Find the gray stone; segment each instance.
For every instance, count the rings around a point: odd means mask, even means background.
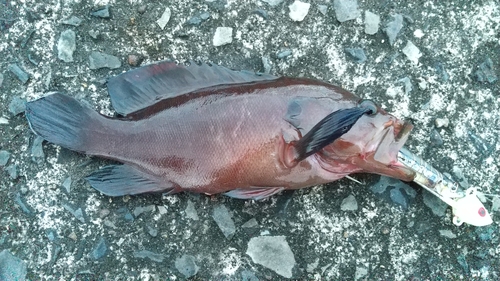
[[[371,35],[373,35],[377,33],[379,28],[380,22],[380,16],[373,13],[369,11],[365,11],[365,33]]]
[[[14,115],[14,116],[22,113],[26,110],[25,109],[26,100],[21,98],[17,96],[15,96],[9,104],[8,108],[10,113]]]
[[[27,268],[26,263],[22,260],[13,255],[6,249],[0,252],[0,280],[5,281],[22,281],[26,280]]]
[[[191,25],[196,26],[200,25],[201,23],[205,21],[209,18],[210,18],[210,13],[206,12],[203,12],[203,13],[196,15],[192,17],[187,21],[186,22],[187,25]]]
[[[91,13],[92,16],[101,18],[108,19],[111,17],[110,13],[109,6],[106,6],[98,10]]]
[[[77,27],[81,25],[82,21],[81,19],[75,16],[73,16],[68,19],[62,21],[63,24],[70,25]]]
[[[227,208],[223,205],[219,205],[219,206],[214,207],[213,214],[213,218],[219,227],[226,238],[230,239],[234,234],[236,230],[235,225]]]
[[[358,209],[358,205],[356,200],[354,196],[352,195],[350,195],[344,199],[343,200],[341,204],[341,210],[344,211],[355,211]]]
[[[496,76],[496,71],[494,68],[492,60],[488,57],[487,57],[484,62],[479,65],[478,69],[475,73],[475,77],[477,81],[482,82],[487,82],[491,84],[497,81],[498,79],[497,74]]]
[[[4,80],[4,76],[1,72],[0,74],[0,88],[2,85]]]
[[[409,208],[408,207],[408,203],[407,200],[399,189],[395,188],[394,188],[390,190],[390,197],[393,202],[401,206],[405,209]]]
[[[450,230],[439,230],[440,235],[444,237],[446,237],[452,239],[456,238],[458,236],[456,235]]]
[[[419,59],[422,55],[417,47],[410,41],[408,41],[406,46],[404,47],[402,51],[407,57],[407,58],[415,64],[418,64],[418,61]]]
[[[296,0],[290,5],[289,6],[290,11],[289,13],[289,17],[294,21],[298,22],[303,21],[306,16],[307,15],[310,8],[310,4]]]
[[[18,176],[17,165],[11,165],[5,168],[5,169],[9,175],[11,179],[15,180],[16,178],[17,180]]]
[[[76,35],[74,31],[70,30],[66,30],[61,33],[61,34],[59,39],[57,48],[58,50],[58,58],[66,62],[72,62],[73,60],[73,54],[76,49]]]
[[[413,87],[411,81],[409,77],[405,77],[397,81],[403,83],[405,88],[405,94],[408,95],[413,89]]]
[[[357,0],[334,0],[333,7],[334,5],[335,13],[336,17],[339,22],[344,22],[348,20],[352,20],[357,18],[360,14],[360,12],[358,9],[358,5]]]
[[[89,30],[89,32],[88,32],[90,36],[94,39],[98,39],[98,38],[100,34],[101,33],[97,30]]]
[[[107,244],[104,238],[102,236],[94,247],[91,253],[91,257],[95,260],[96,260],[100,259],[106,255],[108,247],[107,248]]]
[[[143,206],[139,206],[135,208],[134,209],[133,214],[136,218],[142,214],[142,213],[149,212],[154,212],[156,209],[155,205],[147,205],[149,206],[141,207]]]
[[[401,14],[397,14],[393,16],[393,21],[389,22],[385,28],[384,29],[385,32],[389,40],[390,45],[394,45],[396,38],[403,26],[403,17]]]
[[[256,219],[254,218],[252,218],[242,225],[243,228],[253,228],[258,227],[258,223]]]
[[[103,53],[94,51],[89,55],[89,67],[94,70],[96,69],[105,68],[116,69],[120,67],[121,67],[121,63],[118,57]]]
[[[148,234],[152,236],[153,237],[157,237],[158,233],[158,229],[155,226],[148,224],[146,226]]]
[[[276,6],[282,3],[285,0],[262,0],[262,1],[267,3],[272,6]]]
[[[24,213],[30,216],[34,213],[33,212],[30,207],[26,204],[24,198],[22,198],[20,192],[16,193],[14,200],[15,202],[21,209]]]
[[[163,30],[169,21],[171,16],[171,10],[167,7],[166,7],[162,15],[157,21],[157,23],[162,30]]]
[[[264,56],[262,56],[262,62],[264,70],[264,73],[269,74],[271,70],[272,66],[271,67],[270,59],[268,57]]]
[[[325,16],[326,16],[326,15],[328,11],[328,6],[326,5],[319,4],[318,7],[319,12]]]
[[[152,261],[160,263],[165,259],[165,255],[159,254],[146,250],[141,250],[133,253],[133,257],[145,259],[147,258],[151,260]]]
[[[498,195],[494,197],[492,201],[492,206],[491,208],[492,212],[498,212],[496,211],[500,210],[500,195],[499,197]]]
[[[85,221],[82,209],[80,208],[76,209],[76,210],[67,204],[66,204],[61,205],[68,211],[78,220],[82,223],[85,223]]]
[[[277,53],[277,55],[276,55],[278,59],[283,59],[287,57],[292,55],[293,53],[291,49],[286,49],[284,50],[283,50]]]
[[[294,255],[289,246],[284,236],[260,236],[258,237],[254,237],[250,239],[246,253],[251,257],[253,262],[261,265],[272,270],[278,274],[286,278],[292,278],[292,270],[295,265],[295,260]]]
[[[368,274],[368,270],[364,267],[357,266],[356,269],[354,279],[355,281],[359,280],[363,278]]]
[[[345,51],[351,59],[358,63],[362,63],[366,61],[367,59],[367,58],[363,49],[359,48],[345,48]]]
[[[33,141],[31,149],[31,155],[34,161],[37,162],[43,160],[45,157],[45,155],[43,151],[43,147],[42,144],[44,140],[42,137],[38,136],[37,135]]]
[[[7,152],[9,151],[1,150],[0,153],[0,166],[5,166],[8,162],[9,158],[10,160],[11,153]]]
[[[429,207],[436,216],[443,217],[445,214],[446,210],[448,207],[448,205],[438,198],[426,190],[423,190],[423,201],[426,206]]]
[[[213,45],[217,47],[232,43],[232,36],[233,28],[229,27],[217,27],[216,31],[213,38]]]
[[[248,270],[243,270],[241,273],[241,280],[244,281],[259,281],[259,280],[255,275],[254,273]]]
[[[11,64],[8,66],[8,70],[12,72],[16,77],[16,78],[24,84],[28,82],[29,78],[29,74],[27,73],[23,70],[16,64]]]
[[[63,181],[62,185],[65,189],[68,192],[66,193],[70,193],[71,191],[72,178],[70,176],[68,177]]]
[[[195,210],[194,203],[190,200],[188,200],[186,210],[185,208],[186,217],[193,220],[199,220],[199,218],[196,209]]]
[[[185,276],[185,278],[189,278],[197,274],[197,273],[199,269],[196,263],[196,258],[190,255],[183,255],[182,257],[175,260],[175,266],[179,272]]]
[[[436,129],[432,129],[430,135],[430,141],[432,146],[439,147],[443,145],[444,143],[444,142],[441,136],[437,130]]]

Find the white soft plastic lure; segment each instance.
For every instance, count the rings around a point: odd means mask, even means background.
[[[485,226],[492,223],[492,219],[489,213],[477,196],[475,188],[470,188],[464,191],[459,187],[457,183],[438,171],[419,157],[403,147],[398,154],[398,161],[416,172],[414,180],[412,180],[427,190],[452,207],[453,215],[453,223],[458,226],[465,223],[475,226]]]

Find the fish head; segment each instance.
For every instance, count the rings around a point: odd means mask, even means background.
[[[336,164],[346,165],[352,168],[352,172],[363,172],[384,175],[406,181],[412,181],[415,175],[415,172],[398,161],[397,156],[399,151],[406,142],[413,127],[410,123],[399,119],[372,103],[373,111],[369,114],[365,114],[354,124],[350,130],[332,143],[324,148],[322,152],[323,157],[328,158],[326,161],[332,161]],[[361,102],[359,100],[357,107]]]

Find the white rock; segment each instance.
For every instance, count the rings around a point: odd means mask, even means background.
[[[167,7],[163,13],[160,19],[157,20],[157,23],[160,27],[163,30],[169,21],[171,16],[171,10]]]
[[[76,35],[74,31],[70,30],[66,30],[62,32],[58,42],[58,47],[57,45],[58,53],[58,58],[66,62],[72,62],[73,60],[73,54],[76,48]]]
[[[422,55],[417,47],[410,41],[408,41],[406,46],[402,49],[403,53],[407,56],[407,58],[415,64],[418,64],[418,60]]]
[[[213,45],[217,47],[218,46],[220,46],[232,43],[232,36],[233,28],[229,27],[218,27],[214,35],[213,40]]]
[[[303,21],[305,17],[308,13],[310,7],[310,3],[306,3],[296,0],[293,4],[289,5],[290,12],[289,13],[290,18],[294,21],[298,22]]]
[[[451,230],[439,230],[440,235],[444,237],[451,238],[449,239],[453,239],[457,237]]]
[[[293,252],[291,250],[284,236],[261,236],[259,237],[254,237],[250,239],[246,253],[251,257],[253,262],[259,264],[272,270],[278,274],[286,278],[292,278],[292,270],[296,263]]]
[[[414,37],[418,38],[422,38],[424,35],[423,31],[420,29],[416,29],[413,34],[414,34]]]
[[[436,118],[435,123],[436,127],[439,128],[444,127],[448,127],[449,125],[449,119],[445,118]]]
[[[365,11],[365,33],[371,35],[373,35],[377,33],[379,28],[380,22],[380,16],[373,13],[369,11]]]
[[[282,3],[284,1],[282,0],[262,0],[262,1],[267,3],[272,6],[276,6]]]

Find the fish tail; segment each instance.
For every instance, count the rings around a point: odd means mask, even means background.
[[[26,116],[33,132],[50,142],[72,150],[84,153],[88,153],[91,146],[91,140],[97,137],[95,133],[101,132],[105,132],[103,125],[106,118],[90,108],[82,104],[72,97],[59,93],[55,93],[26,104]]]

